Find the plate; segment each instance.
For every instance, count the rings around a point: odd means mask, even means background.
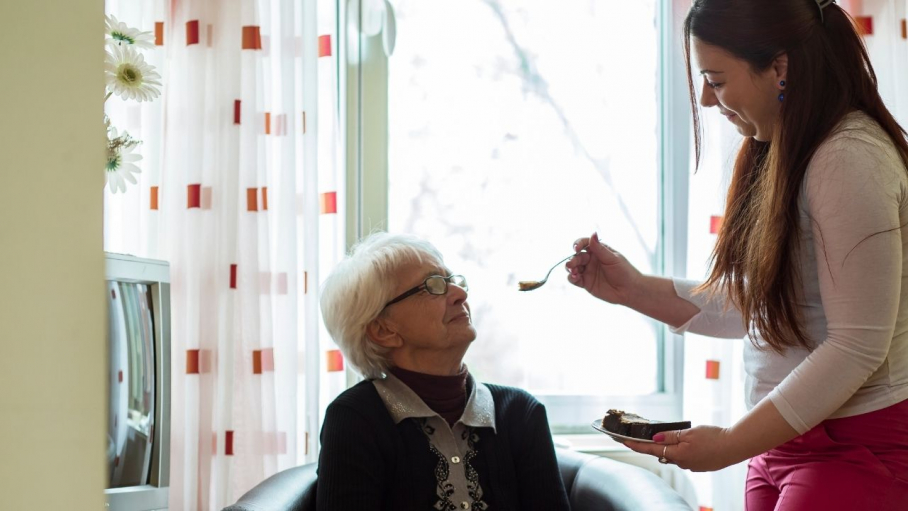
[[[655,443],[654,441],[650,440],[631,437],[611,432],[601,426],[601,419],[597,419],[591,423],[593,428],[611,437],[617,441],[621,442],[626,441],[631,441],[645,443]]]

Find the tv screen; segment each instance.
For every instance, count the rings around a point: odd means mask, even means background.
[[[108,508],[114,511],[149,511],[167,509],[169,478],[169,429],[170,323],[169,268],[168,263],[117,254],[106,254],[106,285],[109,323],[108,336],[108,426],[106,455],[108,470],[106,495]]]

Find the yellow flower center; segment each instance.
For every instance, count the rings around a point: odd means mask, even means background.
[[[117,78],[121,83],[132,86],[141,84],[142,78],[142,73],[135,67],[129,64],[123,64],[118,68]]]

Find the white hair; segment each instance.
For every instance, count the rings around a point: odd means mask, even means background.
[[[407,264],[421,264],[428,261],[443,266],[443,259],[439,251],[429,242],[412,235],[374,232],[353,246],[349,254],[332,271],[322,285],[320,304],[325,327],[352,367],[366,378],[380,378],[389,366],[388,354],[390,350],[371,341],[366,334],[366,326],[381,314],[387,302],[392,299],[398,284],[397,271]]]

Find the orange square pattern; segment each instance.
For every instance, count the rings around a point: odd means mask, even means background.
[[[267,187],[262,187],[262,210],[268,210],[268,200]]]
[[[237,264],[230,264],[230,289],[237,289]]]
[[[234,455],[234,431],[228,430],[225,436],[225,455]]]
[[[710,234],[717,234],[721,228],[723,221],[723,217],[714,215],[710,217],[710,226],[709,230]]]
[[[199,20],[191,20],[186,23],[186,42],[187,46],[199,43]]]
[[[328,57],[332,55],[331,35],[321,35],[318,39],[318,57]]]
[[[320,194],[320,214],[332,214],[337,213],[337,195],[335,191],[327,192]]]
[[[902,19],[900,23],[901,25],[901,37],[904,39],[908,39],[908,19]]]
[[[327,362],[327,372],[336,372],[343,371],[344,367],[343,355],[340,350],[330,350],[326,352]]]
[[[260,350],[253,350],[253,374],[261,374],[264,372],[274,372],[274,366],[273,347]]]
[[[706,379],[718,380],[720,372],[720,362],[715,360],[706,360]]]
[[[159,46],[163,46],[164,42],[164,22],[155,22],[155,45]]]
[[[199,349],[191,349],[186,351],[186,374],[199,374]]]
[[[234,101],[234,122],[235,126],[240,124],[241,116],[241,100],[238,99]]]
[[[271,116],[270,112],[265,112],[264,116],[264,131],[266,135],[272,134],[271,133]]]
[[[242,26],[242,49],[247,50],[258,50],[262,49],[261,35],[259,26]]]
[[[158,196],[159,186],[150,186],[150,210],[159,210],[158,203]]]
[[[863,35],[873,35],[873,18],[870,16],[858,16],[854,18],[859,31]]]
[[[258,188],[247,188],[247,211],[253,212],[258,211],[257,198],[257,194]]]
[[[187,208],[199,208],[201,201],[201,184],[189,184],[187,192]]]

